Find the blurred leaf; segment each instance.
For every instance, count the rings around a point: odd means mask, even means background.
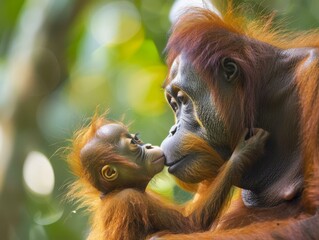
[[[7,0],[1,0],[0,5],[0,56],[1,56],[6,53],[9,48],[10,40],[12,34],[16,26],[17,21],[20,15],[19,16],[22,7],[25,1],[23,0],[13,0],[15,1]]]

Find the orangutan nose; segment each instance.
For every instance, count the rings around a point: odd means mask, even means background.
[[[152,149],[154,147],[150,144],[148,143],[143,146],[147,149]]]
[[[174,136],[174,135],[177,131],[177,125],[175,125],[177,124],[173,125],[169,131],[169,136]]]

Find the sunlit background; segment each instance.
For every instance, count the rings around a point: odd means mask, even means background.
[[[66,184],[72,180],[61,149],[69,145],[68,141],[75,130],[88,121],[99,104],[101,110],[110,109],[109,117],[113,119],[125,119],[126,123],[131,123],[131,132],[139,132],[145,141],[159,145],[173,122],[173,115],[165,101],[161,85],[167,73],[164,50],[170,26],[179,14],[182,3],[201,4],[202,1],[181,0],[177,2],[170,0],[101,0],[97,1],[79,0],[66,1],[62,0],[1,0],[0,5],[0,203],[0,239],[5,240],[21,239],[26,240],[68,239],[73,240],[84,239],[88,230],[87,217],[81,209],[77,210],[76,205],[63,201],[66,190]],[[248,15],[276,12],[280,23],[283,19],[287,28],[304,30],[319,27],[319,2],[312,0],[289,0],[253,1],[233,1],[243,3]],[[189,195],[182,193],[165,174],[153,181],[151,188],[178,202],[183,202]],[[216,6],[221,6],[223,1],[215,1]]]

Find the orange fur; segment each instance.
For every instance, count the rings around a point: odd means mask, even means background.
[[[251,20],[236,12],[231,4],[221,18],[210,10],[199,8],[191,8],[185,12],[172,29],[172,34],[168,42],[166,50],[168,52],[167,63],[170,69],[174,60],[182,51],[204,77],[207,82],[212,88],[219,82],[214,79],[214,70],[218,68],[219,59],[224,56],[230,57],[236,61],[245,74],[245,83],[243,90],[239,88],[234,91],[230,98],[226,100],[213,94],[214,100],[217,104],[217,108],[219,114],[229,126],[235,129],[233,141],[234,147],[239,137],[245,126],[251,128],[255,119],[255,110],[254,106],[259,82],[254,77],[262,70],[255,65],[260,56],[270,55],[269,50],[260,44],[246,44],[242,47],[245,36],[249,39],[255,39],[267,44],[283,49],[310,47],[319,48],[319,34],[318,30],[314,30],[305,32],[296,32],[280,31],[272,28],[272,16],[266,17],[259,20]],[[163,86],[167,86],[171,79],[167,78]],[[236,119],[231,116],[237,115]],[[228,108],[228,112],[223,110]],[[239,122],[237,119],[243,119]]]
[[[95,114],[91,122],[88,126],[82,128],[74,134],[74,137],[72,141],[71,151],[69,153],[67,157],[67,161],[70,168],[73,174],[77,177],[76,181],[71,184],[66,198],[74,200],[79,203],[80,203],[80,207],[87,207],[89,208],[94,206],[96,201],[96,196],[99,196],[100,192],[92,186],[89,174],[85,171],[80,159],[80,155],[81,151],[86,144],[93,138],[97,129],[101,126],[105,124],[104,120],[98,118],[97,114]]]
[[[204,78],[213,91],[218,88],[214,73],[218,66],[218,60],[225,55],[235,60],[246,75],[244,76],[245,82],[244,90],[236,89],[231,99],[224,99],[217,94],[213,95],[217,109],[227,126],[238,131],[233,133],[236,139],[243,126],[252,126],[255,119],[255,110],[253,105],[256,101],[256,96],[259,83],[254,78],[261,70],[254,64],[259,57],[271,55],[262,44],[268,44],[280,49],[301,48],[316,48],[310,56],[300,63],[296,63],[292,70],[296,70],[296,89],[298,93],[300,108],[300,130],[303,167],[304,184],[301,202],[289,203],[283,203],[273,208],[258,209],[245,207],[242,203],[238,205],[233,203],[228,213],[222,216],[218,227],[214,231],[187,235],[183,234],[173,235],[165,235],[164,239],[319,239],[319,218],[318,214],[319,204],[319,59],[319,31],[315,30],[304,32],[285,32],[272,29],[272,16],[259,20],[250,20],[236,13],[235,9],[230,6],[221,18],[209,10],[194,8],[188,10],[179,20],[173,28],[167,47],[168,54],[167,61],[169,68],[177,56],[182,52],[186,54],[186,58],[191,61],[195,68]],[[242,45],[243,38],[250,43],[246,45]],[[172,79],[167,78],[163,86],[168,84]],[[254,45],[256,39],[261,43]],[[205,189],[200,195],[205,196]]]
[[[302,130],[301,128],[303,139],[302,143],[304,163],[305,181],[304,195],[303,199],[304,205],[309,210],[313,212],[319,207],[319,60],[314,60],[309,66],[306,59],[299,67],[297,73],[299,96],[300,94],[300,101],[302,113],[301,112]]]
[[[96,113],[93,117],[91,121],[87,126],[83,127],[77,131],[74,135],[68,156],[67,157],[67,161],[71,171],[76,177],[76,180],[69,186],[69,190],[67,196],[68,199],[74,200],[80,204],[80,207],[90,208],[96,206],[96,198],[97,200],[102,192],[92,184],[92,177],[90,173],[85,168],[81,159],[81,151],[88,142],[93,139],[97,130],[102,126],[113,122],[105,120],[106,113],[100,116]],[[114,153],[112,153],[112,148],[109,147],[100,152],[108,151],[108,155],[109,160],[113,160],[120,161],[124,164],[129,164],[124,159],[116,158]]]
[[[256,101],[254,88],[258,85],[258,81],[253,80],[254,72],[251,66],[257,56],[252,55],[257,50],[246,49],[239,53],[232,53],[232,46],[238,50],[238,46],[243,36],[258,40],[277,47],[283,49],[307,47],[319,47],[319,35],[318,30],[303,32],[287,32],[285,33],[271,29],[271,22],[267,19],[251,21],[242,16],[236,14],[234,10],[230,6],[225,13],[223,19],[218,16],[209,10],[194,8],[185,13],[173,29],[172,35],[167,45],[168,55],[167,62],[170,67],[173,61],[182,49],[187,53],[199,71],[208,76],[214,76],[210,69],[216,69],[212,66],[221,54],[226,55],[238,60],[241,65],[241,68],[247,70],[247,75],[245,79],[247,87],[243,92],[236,92],[233,94],[234,100],[231,99],[226,101],[215,94],[216,98],[217,106],[222,117],[231,129],[239,129],[238,134],[234,133],[236,139],[243,126],[250,126],[254,121],[254,115],[255,109],[250,105]],[[305,66],[299,67],[297,74],[297,84],[302,112],[301,117],[303,154],[306,185],[306,189],[305,194],[311,199],[315,206],[319,206],[319,178],[318,174],[319,164],[319,146],[318,142],[319,136],[318,124],[319,120],[318,101],[319,97],[318,88],[319,71],[318,70],[318,59],[305,68]],[[232,36],[220,34],[227,30]],[[201,51],[204,46],[210,46],[206,51]],[[238,105],[229,103],[236,103],[239,99],[243,101]],[[165,85],[171,80],[167,79]],[[215,49],[221,49],[222,53]],[[228,109],[226,112],[222,109]],[[238,119],[244,119],[240,122]]]
[[[127,159],[123,158],[113,151],[112,147],[107,143],[102,143],[105,145],[93,148],[93,152],[84,157],[82,151],[85,147],[94,137],[98,129],[102,126],[111,122],[107,121],[102,117],[95,115],[89,125],[78,131],[75,135],[72,148],[68,158],[68,162],[72,171],[77,177],[76,181],[71,185],[68,197],[79,202],[81,206],[87,208],[91,216],[91,229],[88,240],[107,239],[129,239],[136,240],[143,239],[148,235],[156,232],[165,230],[171,233],[189,233],[208,229],[219,216],[224,205],[228,203],[229,194],[233,184],[236,182],[241,175],[242,165],[247,162],[236,161],[234,165],[232,160],[224,164],[224,160],[203,140],[193,134],[189,133],[186,141],[181,150],[187,153],[191,151],[199,154],[199,161],[203,161],[207,163],[205,170],[200,172],[209,178],[215,178],[218,173],[217,181],[206,181],[200,184],[198,192],[210,192],[186,207],[187,218],[182,213],[182,207],[166,203],[148,193],[138,188],[117,189],[112,188],[112,181],[108,186],[112,191],[106,193],[104,188],[101,189],[100,184],[95,182],[99,180],[95,173],[96,169],[84,165],[89,164],[96,167],[96,163],[105,159],[110,162],[122,163],[117,166],[125,166],[129,168],[134,168]],[[101,197],[101,190],[105,194]],[[100,143],[92,142],[97,145]]]
[[[201,192],[204,190],[199,190],[205,188],[205,185],[209,185],[217,175],[221,167],[225,162],[213,148],[205,141],[201,138],[191,133],[187,133],[182,144],[181,151],[186,155],[191,153],[195,153],[199,155],[204,165],[206,164],[208,165],[204,167],[202,164],[198,164],[195,170],[199,172],[200,175],[205,176],[205,179],[208,179],[199,184],[195,184],[187,183],[182,181],[177,178],[175,178],[176,183],[182,188],[187,191],[192,192]]]
[[[196,171],[202,176],[205,176],[206,181],[212,182],[219,172],[221,167],[225,162],[209,144],[205,141],[199,137],[191,133],[187,133],[182,144],[181,152],[182,152],[186,155],[192,153],[197,153],[201,160],[197,165],[193,166],[191,170]],[[198,184],[194,184],[186,183],[181,181],[177,178],[175,178],[178,185],[187,191],[194,192],[198,190]],[[205,183],[201,184],[202,185]]]

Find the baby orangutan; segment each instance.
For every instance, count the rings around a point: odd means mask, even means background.
[[[255,130],[255,135],[245,141],[245,132],[228,162],[223,161],[223,165],[215,181],[208,187],[206,197],[192,207],[192,212],[185,216],[181,213],[181,207],[165,203],[145,192],[146,186],[153,177],[163,169],[165,158],[161,149],[150,144],[144,144],[135,134],[130,134],[124,124],[113,122],[109,122],[102,118],[95,118],[90,125],[77,133],[73,143],[73,148],[68,160],[72,170],[78,177],[77,181],[73,184],[69,195],[73,198],[77,199],[92,212],[92,221],[91,230],[88,239],[101,240],[129,239],[136,240],[144,239],[150,234],[161,231],[166,231],[174,233],[182,233],[202,231],[212,227],[205,225],[208,219],[216,219],[226,203],[233,183],[240,180],[243,169],[249,167],[251,163],[261,156],[268,133],[260,129]]]

